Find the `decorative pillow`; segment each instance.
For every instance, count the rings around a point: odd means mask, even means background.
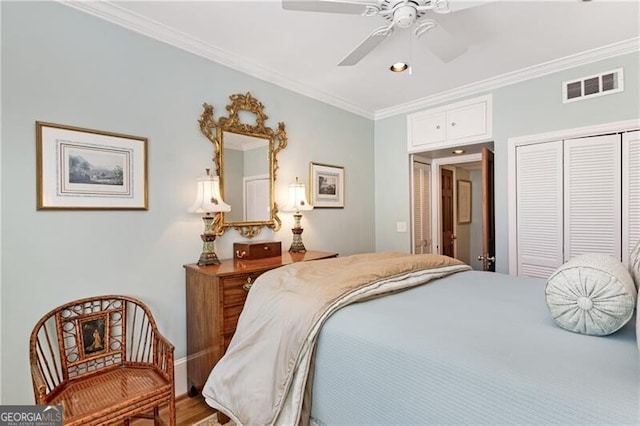
[[[611,256],[599,254],[585,254],[571,259],[556,270],[547,281],[545,291],[546,303],[556,323],[563,328],[573,332],[599,336],[611,334],[621,328],[631,319],[636,305],[637,291],[632,278],[628,271],[621,262]]]
[[[635,284],[636,290],[638,290],[640,283],[640,240],[630,253],[628,265],[629,265],[629,271],[633,279]]]

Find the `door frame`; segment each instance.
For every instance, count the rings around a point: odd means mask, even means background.
[[[518,267],[517,262],[518,258],[517,245],[517,217],[516,194],[517,180],[516,159],[517,147],[527,145],[553,141],[612,133],[632,131],[640,128],[640,118],[634,119],[576,128],[566,129],[551,132],[529,135],[508,138],[507,143],[507,168],[508,196],[507,200],[508,220],[508,243],[509,275],[517,275]]]
[[[441,237],[441,222],[440,218],[441,208],[441,190],[440,167],[445,166],[482,161],[482,155],[479,153],[440,158],[432,160],[431,167],[431,174],[432,178],[431,187],[431,211],[432,247],[432,253],[440,253]],[[457,231],[457,219],[455,214],[457,205],[457,185],[454,184],[454,220],[454,235]],[[457,254],[457,241],[454,241],[454,254]],[[456,178],[456,173],[454,168],[454,174],[453,178],[455,184]]]

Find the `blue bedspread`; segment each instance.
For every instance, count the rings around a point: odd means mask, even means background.
[[[468,270],[397,294],[347,306],[329,318],[320,332],[316,353],[311,416],[322,425],[359,425],[487,424],[640,424],[640,386],[639,357],[635,333],[635,318],[617,333],[606,337],[594,337],[571,333],[556,326],[545,305],[544,280]]]

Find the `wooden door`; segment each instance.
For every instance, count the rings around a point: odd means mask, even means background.
[[[441,168],[441,225],[441,242],[442,248],[441,253],[447,256],[454,257],[454,241],[455,237],[454,233],[453,208],[453,171]]]
[[[490,271],[495,272],[495,223],[494,200],[494,154],[486,146],[482,151],[482,239],[483,251],[482,258],[484,271]]]

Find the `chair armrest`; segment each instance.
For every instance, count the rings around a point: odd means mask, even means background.
[[[31,372],[34,390],[34,395],[36,400],[36,404],[46,404],[47,387],[40,367],[36,359],[32,359],[30,363]]]
[[[165,374],[167,379],[173,381],[174,373],[174,345],[160,333],[156,330],[154,335],[155,339],[155,347],[153,363],[161,372]]]

